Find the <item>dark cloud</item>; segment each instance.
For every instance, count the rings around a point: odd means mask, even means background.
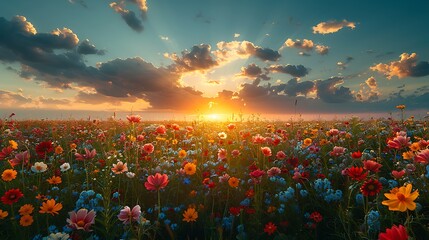
[[[369,68],[372,70],[384,74],[388,80],[395,76],[399,78],[412,77],[421,77],[429,75],[429,62],[425,61],[418,62],[418,58],[416,53],[409,54],[407,53],[401,53],[399,61],[393,61],[387,64],[381,63],[375,65]]]
[[[77,48],[77,52],[81,54],[87,55],[90,54],[104,55],[105,53],[105,51],[103,50],[99,50],[94,46],[96,45],[91,44],[87,38],[86,40],[82,41],[81,42]]]
[[[264,61],[277,61],[281,56],[279,52],[268,48],[264,48],[256,47],[253,55],[258,58]]]
[[[306,76],[309,72],[309,69],[308,69],[302,65],[291,65],[287,64],[289,65],[272,65],[268,68],[270,72],[273,72],[284,73],[292,75],[294,77],[302,77]]]
[[[251,65],[250,63],[247,67],[243,67],[241,68],[241,72],[238,76],[246,77],[254,79],[258,81],[258,85],[261,80],[265,80],[267,81],[271,79],[271,78],[267,76],[268,72],[267,69],[264,69],[264,70],[255,64],[253,62]]]
[[[191,51],[182,51],[181,56],[179,56],[176,54],[166,54],[166,56],[174,61],[174,63],[171,67],[175,69],[176,71],[181,72],[187,72],[201,70],[206,70],[218,65],[219,63],[212,57],[210,52],[211,46],[207,44],[200,44],[200,45],[192,47]]]
[[[112,2],[109,6],[116,12],[121,15],[122,19],[126,22],[126,24],[130,27],[135,31],[140,32],[142,32],[144,28],[143,25],[142,20],[140,20],[132,10],[128,10],[124,8],[124,3],[122,2],[116,3],[118,2]]]
[[[354,60],[354,58],[349,56],[349,57],[346,58],[345,61],[341,61],[337,62],[337,67],[341,70],[345,70],[348,66],[349,63],[353,60]]]
[[[200,21],[204,23],[209,24],[212,22],[212,19],[204,15],[203,14],[201,11],[199,12],[195,15],[195,20]]]
[[[288,95],[290,96],[305,95],[316,90],[315,86],[315,82],[311,81],[309,81],[299,82],[297,78],[290,79],[286,84],[282,84],[275,86],[272,87],[275,93],[279,93],[283,92]]]
[[[320,80],[316,81],[317,94],[320,99],[325,102],[330,103],[339,103],[348,102],[354,100],[353,96],[349,88],[347,88],[343,86],[338,87],[338,85],[344,83],[343,78],[339,77],[332,77],[326,80]]]

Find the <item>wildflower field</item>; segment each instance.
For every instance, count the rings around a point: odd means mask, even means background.
[[[429,239],[429,133],[427,121],[385,119],[365,121],[355,118],[344,121],[311,121],[270,122],[266,121],[222,122],[195,121],[191,122],[143,122],[139,116],[131,115],[124,121],[16,121],[11,117],[0,122],[0,239],[267,239]]]

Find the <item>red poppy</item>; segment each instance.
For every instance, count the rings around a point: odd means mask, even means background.
[[[360,181],[366,178],[366,177],[368,173],[363,171],[365,170],[361,167],[358,167],[354,166],[347,169],[347,175],[353,180]]]
[[[241,208],[239,207],[230,207],[229,211],[231,215],[235,216],[239,216],[241,211]]]
[[[312,213],[311,212],[310,219],[317,223],[321,222],[323,220],[323,216],[318,212],[317,211]]]
[[[2,203],[5,204],[11,205],[14,203],[18,202],[18,200],[24,196],[20,189],[11,189],[6,192],[5,193],[1,198]]]
[[[378,240],[406,240],[408,239],[408,235],[406,229],[403,225],[399,225],[399,227],[395,225],[393,225],[392,228],[388,229],[386,229],[386,232],[380,233],[378,238],[380,239]]]
[[[374,196],[380,192],[382,188],[382,184],[376,179],[370,179],[366,181],[365,182],[361,187],[360,190],[364,196]]]
[[[270,222],[266,224],[264,229],[264,233],[265,231],[268,235],[272,235],[277,229],[277,226],[271,222]]]
[[[53,152],[54,150],[54,148],[51,141],[45,141],[38,144],[35,149],[37,154],[38,154],[39,158],[45,158],[47,153]]]
[[[364,167],[365,169],[375,173],[379,172],[381,167],[383,166],[379,163],[372,160],[365,160],[367,161],[363,161],[364,165]]]

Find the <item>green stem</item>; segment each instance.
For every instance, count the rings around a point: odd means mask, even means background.
[[[158,189],[157,193],[158,197],[158,215],[157,219],[159,220],[160,215],[161,211],[161,201],[160,196],[160,192]]]

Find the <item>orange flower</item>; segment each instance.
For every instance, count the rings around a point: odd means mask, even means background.
[[[17,150],[18,149],[18,145],[14,140],[10,140],[9,143],[11,148],[15,150]]]
[[[194,222],[196,221],[198,217],[198,212],[194,209],[196,208],[188,208],[183,214],[183,221],[190,222]]]
[[[21,206],[19,210],[19,213],[22,217],[24,215],[28,215],[32,214],[32,213],[34,209],[33,205],[29,204],[24,204],[26,205]]]
[[[111,169],[113,173],[117,174],[121,174],[128,171],[127,163],[123,163],[122,161],[118,161],[115,165],[114,163],[113,166]]]
[[[61,177],[57,176],[52,176],[51,178],[47,179],[47,182],[50,184],[56,185],[62,183],[62,181]]]
[[[55,149],[55,154],[59,155],[63,153],[63,148],[62,147],[58,145]]]
[[[183,150],[180,150],[178,154],[179,158],[185,158],[187,156],[187,152],[186,151],[182,149]]]
[[[43,202],[41,207],[40,208],[39,213],[48,213],[52,215],[56,214],[60,214],[57,212],[63,208],[61,207],[63,207],[61,203],[55,203],[57,202],[53,199],[51,199],[44,202]]]
[[[187,163],[186,165],[185,163],[184,169],[186,174],[188,175],[192,175],[196,173],[196,165],[193,163]]]
[[[34,221],[32,216],[30,215],[25,215],[21,217],[20,220],[20,225],[25,227],[28,226],[32,225],[33,221]]]
[[[419,196],[418,190],[415,191],[411,193],[412,188],[412,184],[408,184],[405,186],[403,186],[399,188],[398,187],[394,188],[389,192],[391,193],[387,193],[383,194],[390,200],[386,200],[382,202],[382,204],[388,206],[390,211],[399,211],[404,212],[408,209],[411,210],[415,210],[417,204],[413,201]]]
[[[303,147],[307,147],[312,144],[312,139],[310,138],[305,138],[307,139],[304,139],[302,148]]]
[[[8,216],[8,212],[6,211],[4,211],[0,209],[0,220],[1,220],[7,217]]]
[[[230,187],[237,188],[239,184],[239,179],[235,177],[231,177],[230,179],[229,177],[228,183]]]
[[[404,160],[408,160],[413,159],[415,155],[414,154],[412,151],[407,151],[409,152],[403,152],[402,156]]]
[[[75,143],[71,143],[70,145],[70,149],[73,150],[74,150],[78,147],[77,146]]]
[[[414,142],[416,143],[413,143],[409,146],[410,150],[415,151],[413,152],[420,150],[420,143],[418,142]]]
[[[1,176],[3,181],[7,181],[7,182],[11,181],[15,179],[17,174],[17,171],[12,169],[7,169],[5,170],[4,170]]]

